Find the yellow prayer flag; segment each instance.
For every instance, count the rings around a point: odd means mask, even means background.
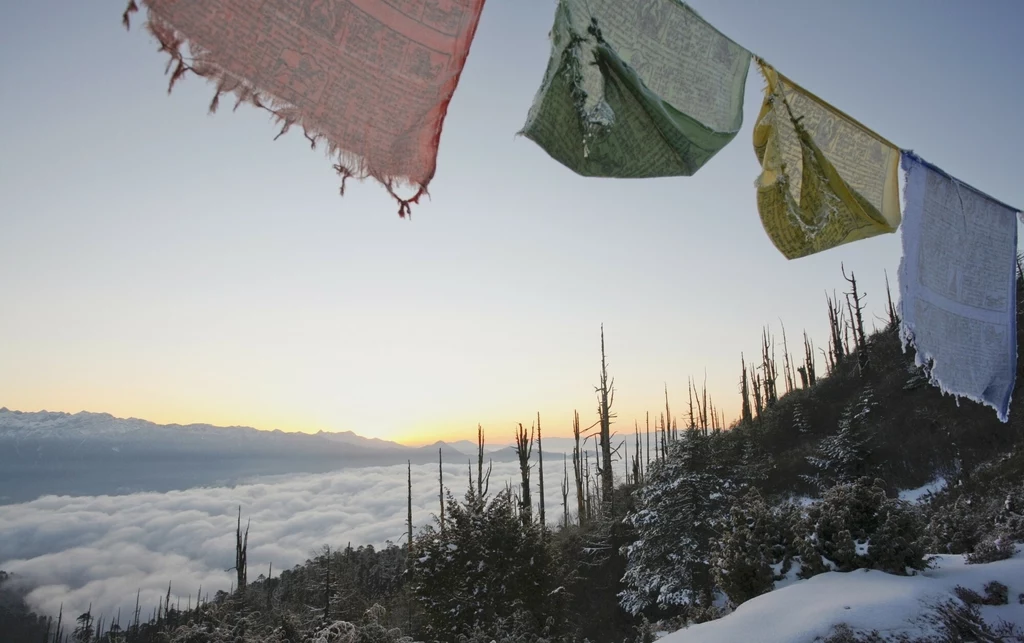
[[[753,144],[762,172],[756,183],[758,210],[766,232],[778,250],[789,259],[799,258],[854,241],[896,231],[901,221],[898,184],[899,148],[776,72],[770,65],[759,59],[759,67],[767,83],[764,101],[755,126]]]

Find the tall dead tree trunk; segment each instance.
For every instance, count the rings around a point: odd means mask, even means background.
[[[583,450],[584,462],[585,484],[585,507],[586,521],[589,523],[593,515],[593,500],[591,488],[591,480],[589,462],[589,450]]]
[[[439,446],[439,464],[438,468],[439,474],[439,493],[440,515],[439,527],[442,535],[445,533],[445,504],[443,478],[443,471],[442,450]]]
[[[519,423],[519,428],[515,435],[516,443],[516,451],[519,463],[521,476],[521,508],[520,515],[524,526],[528,526],[532,521],[532,508],[530,482],[530,461],[534,439],[534,433],[533,429],[528,433],[523,427],[522,423]]]
[[[784,326],[780,318],[780,326],[782,331],[784,348],[784,376],[786,388],[786,392],[789,393],[796,388],[795,385],[795,378],[792,361],[788,349],[788,343]]]
[[[741,421],[746,424],[752,422],[752,415],[750,402],[749,389],[748,374],[744,356],[741,352],[741,367],[742,371],[740,389],[742,399],[741,416]]]
[[[326,545],[324,555],[325,572],[324,597],[324,621],[330,621],[330,603],[332,592],[330,570],[330,562],[331,554],[329,545]]]
[[[830,341],[828,357],[829,373],[833,371],[839,366],[846,354],[843,342],[843,333],[842,329],[845,324],[843,318],[842,308],[835,297],[829,297],[826,292],[826,297],[829,313],[830,335]]]
[[[702,385],[702,406],[701,410],[702,424],[702,428],[704,435],[707,435],[709,426],[708,415],[708,404],[709,402],[707,394],[706,383],[707,376],[705,371],[704,381]]]
[[[753,382],[753,392],[756,416],[760,420],[764,410],[764,399],[762,381],[755,368],[753,372],[752,384]]]
[[[563,477],[561,487],[563,510],[563,528],[567,528],[569,523],[567,499],[569,486],[567,457],[563,452]]]
[[[539,501],[539,519],[542,529],[546,526],[545,503],[543,464],[542,435],[540,415],[538,411],[537,416],[537,435],[538,465]]]
[[[887,271],[884,270],[887,295],[887,313],[888,317],[887,330],[891,332],[898,332],[900,327],[901,319],[896,307],[893,302],[890,285],[888,280]]]
[[[412,512],[412,495],[411,472],[411,459],[407,463],[407,539],[408,545],[407,552],[407,556],[411,556],[413,549],[413,535]]]
[[[640,484],[642,473],[642,445],[639,431],[638,422],[634,419],[634,454],[630,462],[630,472],[633,484]]]
[[[603,325],[601,325],[601,362],[600,385],[597,389],[599,403],[601,464],[599,470],[601,477],[601,500],[603,507],[611,508],[613,493],[611,435],[610,427],[613,417],[611,412],[614,398],[614,381],[608,376]]]
[[[778,401],[776,384],[777,376],[777,369],[774,356],[774,345],[766,329],[763,329],[762,344],[762,371],[764,375],[763,386],[764,384],[764,400],[765,408],[770,408]]]
[[[671,414],[667,389],[667,383],[664,383],[665,412],[665,419],[666,423],[670,422]]]
[[[649,412],[647,412],[646,417],[646,463],[645,467],[648,471],[650,467],[650,425]],[[657,456],[654,458],[657,459]]]
[[[688,428],[692,429],[697,428],[698,424],[697,419],[695,416],[694,401],[694,386],[692,381],[692,377],[688,377],[688,394],[689,400],[688,407],[689,423]]]
[[[584,459],[580,443],[580,429],[578,412],[574,411],[573,431],[575,442],[573,452],[574,476],[575,480],[578,516],[578,521],[581,525],[585,523],[587,517],[585,504],[586,500],[584,493]]]
[[[851,292],[846,293],[848,306],[851,310],[851,324],[853,328],[858,360],[858,367],[861,374],[865,374],[869,368],[869,357],[865,331],[863,321],[863,301],[866,296],[858,291],[855,275],[851,270],[850,277],[846,277],[845,267],[841,265],[842,272],[845,280],[851,285]]]
[[[483,470],[483,463],[485,451],[485,435],[481,425],[478,425],[478,435],[477,490],[477,498],[481,504],[485,504],[485,497],[489,490],[489,481],[492,470],[493,462],[489,460],[486,475]]]
[[[236,572],[237,580],[237,586],[240,592],[244,592],[247,585],[247,541],[250,523],[248,520],[244,536],[240,526],[240,505],[238,508],[238,519],[236,527],[236,563],[234,568]]]
[[[807,383],[805,384],[805,388],[815,385],[816,381],[815,362],[815,357],[813,343],[804,330],[804,346],[805,350],[804,363],[804,370],[806,374]]]

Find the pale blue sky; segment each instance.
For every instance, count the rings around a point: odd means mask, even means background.
[[[753,183],[759,171],[749,140],[763,82],[753,67],[749,76],[743,132],[695,177],[632,181],[578,178],[525,138],[516,138],[545,69],[554,3],[549,0],[489,0],[443,133],[431,200],[414,209],[412,221],[399,220],[391,198],[374,182],[352,183],[342,199],[330,163],[296,132],[276,141],[266,115],[248,107],[206,116],[212,87],[190,77],[167,96],[164,62],[138,18],[129,34],[120,26],[121,0],[60,1],[0,5],[0,84],[4,89],[0,145],[0,405],[26,410],[102,411],[160,421],[250,424],[261,428],[351,430],[374,436],[416,440],[469,435],[479,421],[498,434],[541,411],[549,433],[566,433],[575,407],[588,425],[593,420],[599,325],[604,322],[621,423],[660,409],[664,381],[681,412],[687,377],[707,375],[709,388],[731,420],[738,408],[739,353],[758,354],[761,324],[785,322],[794,353],[803,327],[823,346],[827,332],[823,292],[843,289],[840,262],[857,272],[873,313],[884,309],[883,269],[896,288],[900,233],[856,243],[796,261],[785,261],[765,236],[755,208]],[[1024,205],[1021,171],[1024,3],[1019,0],[946,1],[695,0],[691,3],[709,22],[807,88],[893,141],[1009,204]]]

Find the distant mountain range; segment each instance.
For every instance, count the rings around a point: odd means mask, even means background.
[[[298,473],[315,473],[353,467],[436,462],[440,448],[445,462],[461,461],[476,455],[476,443],[466,440],[412,447],[385,440],[362,437],[350,431],[307,433],[259,430],[249,427],[218,427],[206,424],[162,425],[135,418],[123,419],[104,413],[21,412],[0,408],[0,504],[24,502],[45,495],[94,495],[182,489],[199,486],[230,485],[259,476]],[[505,444],[487,445],[488,457],[498,461],[515,460],[515,452]],[[544,451],[560,451],[553,444]]]

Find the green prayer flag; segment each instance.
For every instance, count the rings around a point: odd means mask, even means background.
[[[692,175],[735,137],[741,127],[744,89],[752,54],[723,35],[680,0],[559,0],[552,34],[552,52],[544,78],[521,134],[535,142],[556,160],[583,176],[637,178]]]

